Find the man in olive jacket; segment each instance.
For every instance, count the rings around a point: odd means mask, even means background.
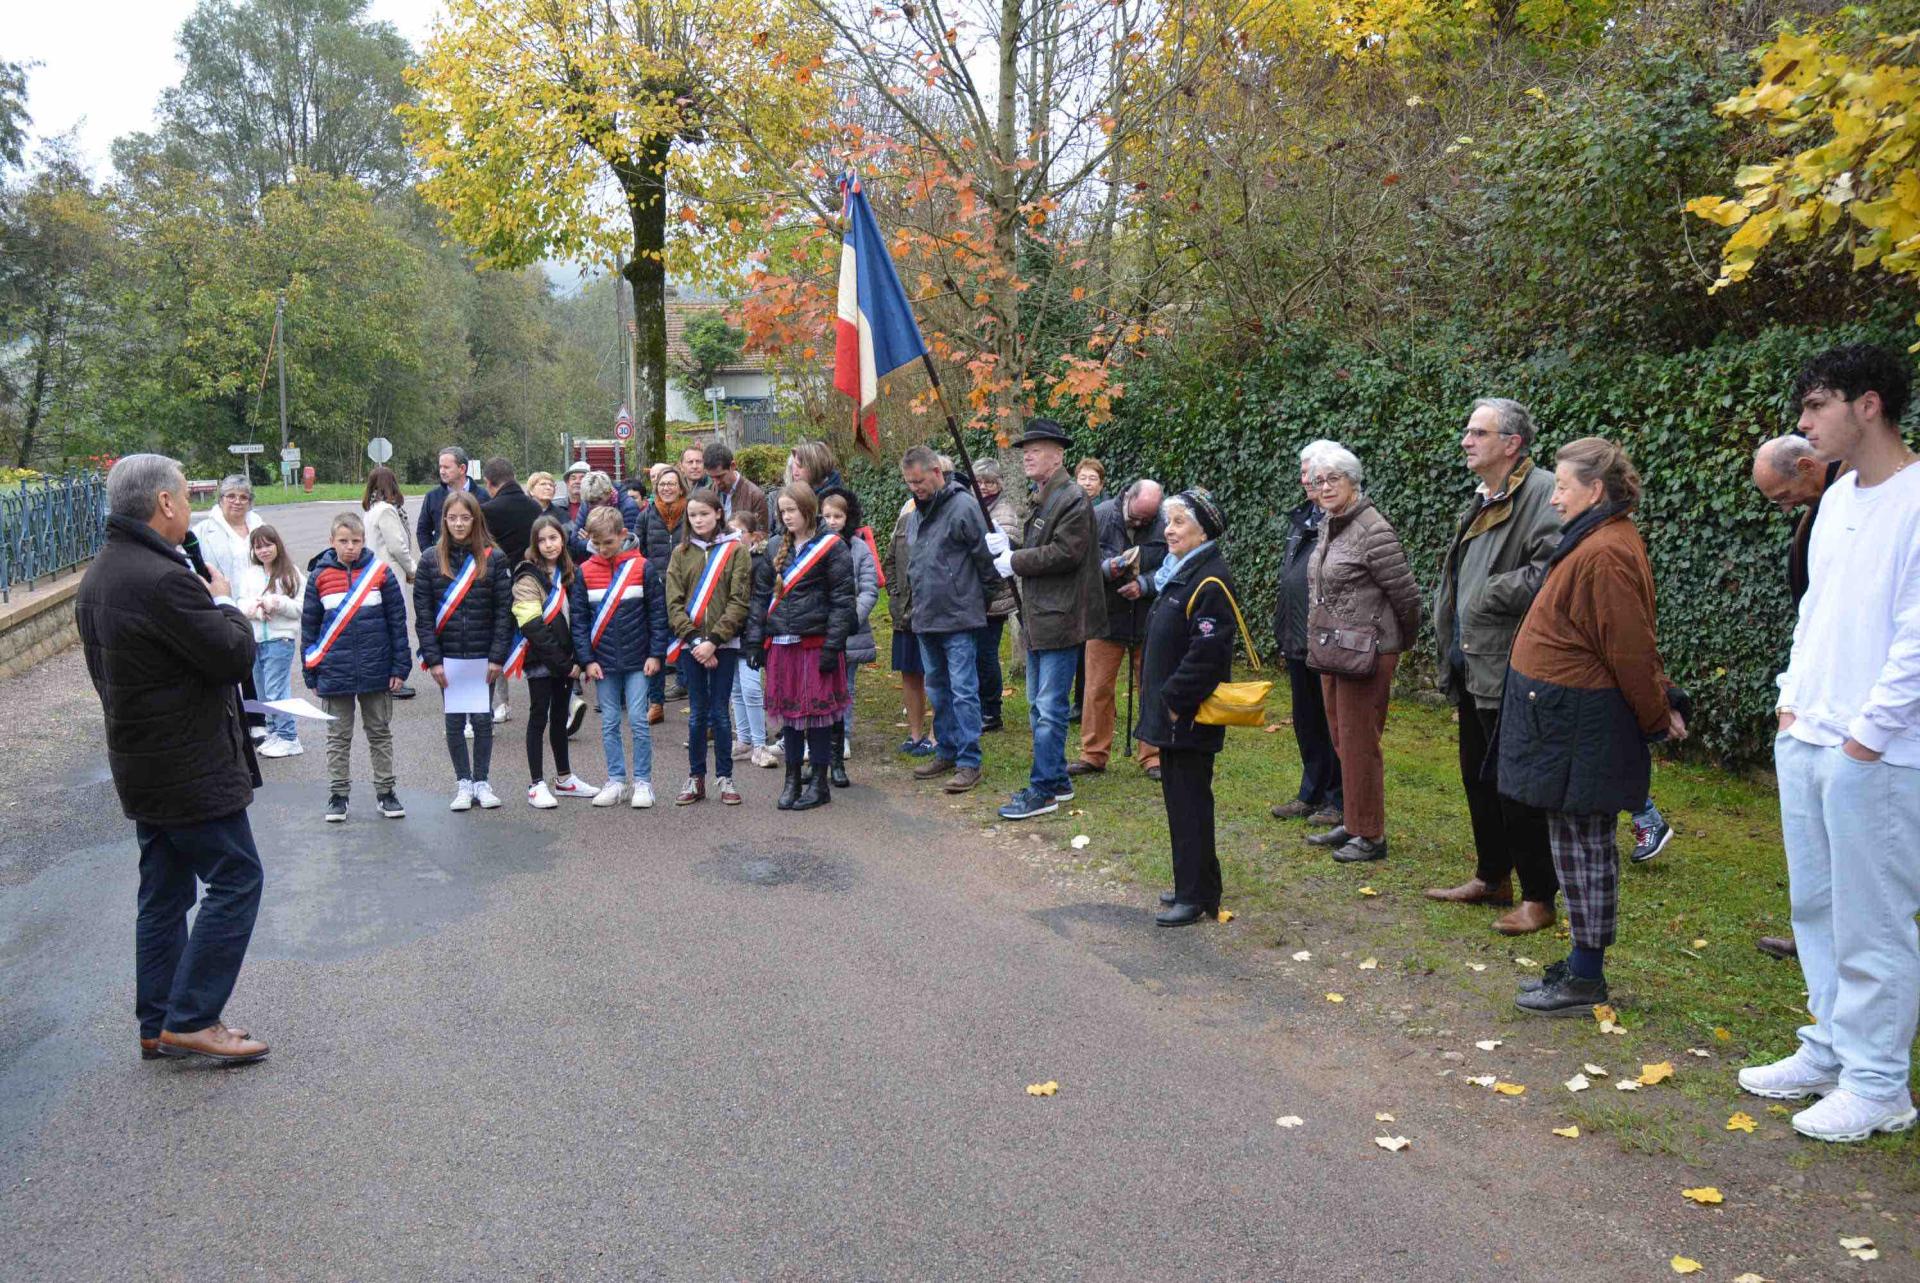
[[[243,715],[239,684],[251,671],[256,653],[251,625],[231,601],[232,587],[216,567],[203,580],[180,547],[190,523],[187,484],[178,462],[159,454],[134,454],[122,458],[108,474],[108,541],[83,578],[74,610],[89,673],[103,706],[109,767],[124,813],[135,822],[140,858],[136,948],[136,1008],[142,1057],[197,1056],[228,1062],[254,1061],[267,1053],[268,1045],[220,1020],[249,945],[261,895],[262,871],[246,812],[260,779]],[[190,933],[186,921],[196,899],[196,878],[207,886]]]
[[[1023,471],[1035,488],[1033,508],[1017,551],[997,532],[986,537],[1002,577],[1016,577],[1021,598],[1020,623],[1025,647],[1033,754],[1029,784],[998,811],[1002,819],[1019,820],[1054,811],[1059,801],[1071,800],[1075,793],[1066,769],[1065,750],[1070,694],[1082,644],[1090,637],[1100,637],[1106,626],[1105,596],[1092,502],[1063,465],[1069,436],[1053,421],[1036,417],[1013,445],[1021,450]]]
[[[1535,427],[1525,406],[1503,397],[1475,400],[1461,442],[1467,465],[1481,482],[1457,518],[1455,534],[1443,562],[1434,615],[1440,689],[1459,709],[1459,760],[1478,855],[1475,876],[1458,887],[1428,889],[1428,898],[1457,903],[1512,904],[1512,876],[1518,871],[1523,903],[1494,924],[1504,934],[1516,935],[1553,925],[1557,887],[1544,814],[1501,795],[1491,754],[1513,638],[1525,616],[1559,538],[1560,520],[1550,505],[1555,479],[1529,455]]]

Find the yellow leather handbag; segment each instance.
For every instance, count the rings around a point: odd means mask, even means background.
[[[1260,727],[1265,724],[1265,703],[1272,689],[1272,681],[1221,682],[1203,702],[1194,718],[1197,723],[1209,725]],[[1261,664],[1237,601],[1221,579],[1210,577],[1196,586],[1187,603],[1186,615],[1190,618],[1199,593],[1207,583],[1218,584],[1228,598],[1254,670],[1260,672]]]

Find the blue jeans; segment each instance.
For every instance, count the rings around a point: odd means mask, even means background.
[[[136,834],[141,853],[136,932],[136,1011],[141,1037],[156,1038],[165,1030],[183,1034],[207,1028],[219,1019],[235,985],[251,937],[261,896],[263,874],[245,809],[230,816],[193,825],[164,828],[136,822]],[[187,919],[196,899],[196,878],[207,885],[190,933]]]
[[[736,668],[731,698],[731,710],[732,724],[746,732],[744,741],[759,749],[767,745],[762,672],[744,665]]]
[[[981,719],[974,632],[920,633],[916,634],[924,670],[925,691],[934,713],[934,728],[941,758],[954,762],[960,768],[979,769],[982,759],[980,747]]]
[[[292,639],[271,639],[257,644],[254,672],[254,684],[259,699],[263,701],[285,700],[291,695],[291,670],[296,644]],[[288,742],[298,743],[297,721],[290,714],[270,713],[266,719],[269,733]]]
[[[683,654],[679,664],[683,686],[689,691],[689,751],[690,775],[705,777],[709,731],[713,742],[716,776],[729,779],[733,774],[732,735],[730,708],[733,681],[740,652],[732,649],[720,649],[715,652],[716,665],[710,669],[694,660],[690,652]]]
[[[974,632],[977,682],[983,722],[1001,720],[1004,682],[1000,651],[1007,617],[990,618],[984,626]]]
[[[1051,797],[1069,791],[1070,781],[1066,772],[1065,749],[1071,691],[1081,655],[1081,647],[1028,651],[1027,674],[1030,724],[1033,738],[1033,759],[1030,775],[1030,787]]]
[[[647,718],[649,699],[649,680],[640,670],[625,672],[606,671],[604,677],[595,683],[599,705],[604,754],[610,782],[628,780],[621,730],[622,716],[629,723],[632,740],[633,781],[651,783],[652,763],[652,744]]]
[[[1775,738],[1775,756],[1794,936],[1814,1021],[1798,1030],[1805,1061],[1837,1074],[1841,1088],[1877,1102],[1905,1102],[1909,1092],[1910,1054],[1920,1003],[1920,860],[1920,769],[1853,760],[1839,748],[1811,745],[1785,733]]]

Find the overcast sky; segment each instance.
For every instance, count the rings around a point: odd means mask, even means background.
[[[179,82],[175,34],[195,6],[195,0],[5,0],[6,17],[0,24],[0,61],[39,62],[28,71],[28,104],[35,140],[59,134],[78,124],[81,148],[101,176],[109,170],[109,144],[120,135],[152,128],[154,109],[163,90]],[[417,47],[425,41],[440,0],[371,0],[369,17],[390,22]]]

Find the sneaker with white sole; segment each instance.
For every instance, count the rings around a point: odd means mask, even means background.
[[[1839,1143],[1863,1141],[1877,1133],[1899,1133],[1913,1127],[1919,1114],[1907,1098],[1877,1102],[1844,1089],[1836,1089],[1808,1108],[1794,1115],[1790,1121],[1796,1132],[1814,1139]]]
[[[1663,852],[1670,844],[1674,835],[1673,828],[1655,811],[1650,823],[1642,824],[1636,820],[1634,825],[1635,845],[1630,855],[1631,862],[1636,864],[1648,862]]]
[[[406,814],[405,808],[393,791],[378,794],[376,803],[379,813],[384,817],[390,819],[398,819],[405,818]]]
[[[474,738],[474,730],[470,719],[463,722],[463,734],[465,738],[470,739]]]
[[[544,778],[543,779],[534,783],[528,790],[527,796],[529,805],[536,809],[555,809],[559,803]]]
[[[1738,1085],[1748,1093],[1764,1098],[1779,1100],[1799,1100],[1811,1096],[1823,1096],[1838,1090],[1838,1072],[1822,1070],[1810,1063],[1803,1048],[1785,1059],[1765,1065],[1742,1068],[1738,1074]]]
[[[653,807],[655,800],[653,789],[650,783],[645,781],[639,781],[634,784],[630,804],[632,809],[647,809]]]
[[[598,790],[591,801],[594,807],[610,807],[620,803],[625,787],[625,781],[616,779],[610,781]]]
[[[257,756],[264,758],[280,758],[292,755],[299,750],[297,745],[291,745],[286,741],[277,736],[270,737],[259,745],[256,750]]]
[[[575,775],[569,774],[556,781],[552,790],[555,795],[562,797],[592,798],[599,792],[598,788],[582,780]]]
[[[472,781],[464,780],[458,780],[456,794],[448,806],[451,811],[462,812],[470,810],[473,805],[475,797],[475,790]]]
[[[502,801],[491,788],[489,781],[481,780],[474,783],[473,788],[475,801],[484,809],[496,809],[502,805]]]
[[[348,799],[346,795],[334,794],[329,797],[324,816],[327,823],[344,823],[348,817]]]
[[[511,710],[508,705],[503,704],[494,708],[492,714],[492,721],[496,724],[508,722],[511,718]]]
[[[779,757],[768,747],[763,745],[756,747],[752,750],[750,760],[754,766],[764,768],[778,768],[781,764]]]

